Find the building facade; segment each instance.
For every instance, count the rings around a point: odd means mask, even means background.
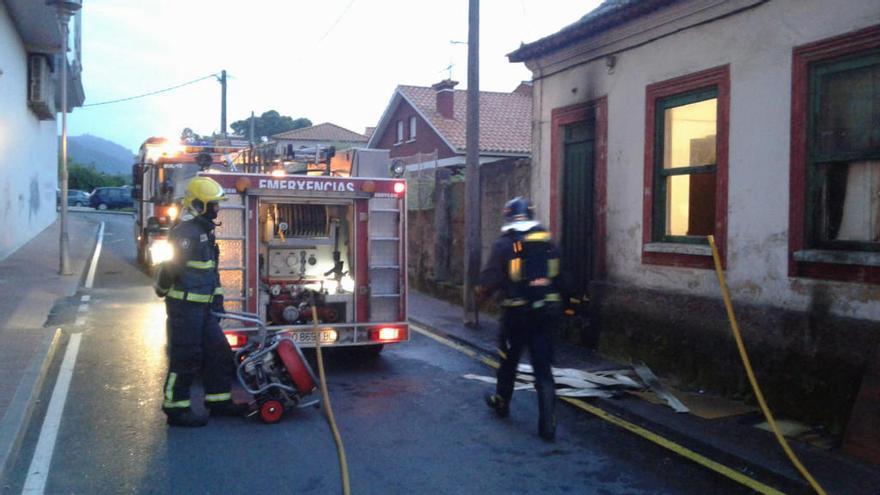
[[[79,13],[70,21],[71,41],[68,56],[60,55],[62,37],[55,10],[44,3],[24,0],[10,0],[0,3],[0,129],[0,219],[0,259],[5,258],[55,221],[58,180],[58,133],[56,114],[60,109],[60,63],[68,63],[68,89],[69,107],[81,106],[84,98],[80,77],[79,34]]]
[[[861,379],[880,340],[880,82],[880,3],[869,1],[824,2],[819,0],[650,1],[608,1],[579,21],[550,36],[519,48],[509,56],[512,62],[524,62],[534,75],[532,190],[544,217],[561,237],[567,263],[578,276],[579,288],[590,295],[603,350],[636,358],[708,388],[742,395],[749,388],[730,336],[707,235],[714,236],[748,347],[777,409],[796,417],[845,424]]]

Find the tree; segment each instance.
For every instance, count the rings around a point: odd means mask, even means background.
[[[202,137],[190,128],[186,126],[181,133],[181,140],[186,141],[198,141],[202,139]]]
[[[259,140],[263,136],[269,137],[276,134],[292,130],[311,126],[312,122],[306,118],[300,118],[294,119],[289,116],[283,116],[274,110],[270,110],[257,117],[254,118],[254,136],[255,140]],[[242,136],[249,136],[250,131],[251,117],[247,119],[236,121],[231,124],[231,127],[236,134]]]
[[[69,184],[69,188],[81,190],[89,192],[99,187],[108,187],[121,186],[128,182],[124,176],[112,175],[97,171],[93,165],[86,166],[78,163],[72,162],[69,158],[68,162]]]

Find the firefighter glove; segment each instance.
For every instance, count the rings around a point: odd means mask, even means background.
[[[224,302],[224,296],[220,294],[216,294],[213,298],[211,304],[211,311],[218,313],[225,313]]]
[[[157,296],[161,298],[166,296],[170,289],[173,282],[168,274],[168,271],[163,263],[158,266],[156,270],[153,287]]]

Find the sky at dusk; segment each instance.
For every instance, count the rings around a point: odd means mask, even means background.
[[[229,78],[227,92],[227,124],[272,109],[295,118],[306,117],[314,123],[331,122],[357,132],[376,124],[398,84],[429,86],[449,76],[448,66],[453,63],[452,78],[460,82],[458,89],[466,89],[467,45],[452,42],[466,42],[468,0],[332,0],[312,1],[156,0],[145,2],[129,0],[83,0],[83,79],[87,105],[159,90],[226,70]],[[76,135],[88,133],[114,141],[134,151],[148,136],[178,136],[185,126],[205,135],[220,130],[220,85],[213,77],[173,91],[128,102],[75,109],[69,119],[69,134]],[[532,78],[523,64],[509,64],[506,55],[521,45],[553,33],[597,7],[601,0],[481,0],[480,85],[483,91],[512,91],[520,81]]]

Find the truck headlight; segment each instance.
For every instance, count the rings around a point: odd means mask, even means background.
[[[156,239],[151,244],[149,248],[150,250],[151,262],[153,265],[157,265],[161,263],[173,259],[173,251],[169,242],[165,239]]]

